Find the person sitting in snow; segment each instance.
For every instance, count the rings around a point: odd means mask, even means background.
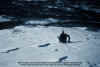
[[[70,40],[70,35],[64,32],[64,29],[58,38],[60,42],[64,43],[68,42],[69,44]]]

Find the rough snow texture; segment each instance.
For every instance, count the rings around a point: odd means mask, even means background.
[[[34,27],[18,26],[13,29],[10,29],[0,30],[0,67],[20,67],[20,65],[16,63],[22,61],[40,62],[60,62],[58,61],[62,58],[64,59],[60,61],[63,62],[69,61],[74,62],[83,62],[83,65],[80,67],[92,67],[89,65],[92,65],[94,67],[100,67],[100,51],[99,53],[100,47],[100,31],[96,32],[84,30],[87,28],[77,27],[68,28],[60,27],[51,27],[53,26],[47,27],[42,26]],[[72,43],[65,43],[67,44],[59,43],[57,37],[62,31],[63,29],[66,33],[70,34]],[[37,47],[40,45],[44,45],[48,43],[50,43],[51,44],[46,47]],[[16,50],[15,50],[8,53],[3,53],[9,50],[15,49],[18,48],[20,49]]]
[[[51,18],[47,18],[49,19],[41,20],[42,21],[38,20],[33,21],[35,20],[29,20],[24,23],[27,24],[35,24],[42,25],[52,23],[57,23],[59,20]]]

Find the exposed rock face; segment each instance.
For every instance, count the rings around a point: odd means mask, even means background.
[[[93,21],[94,22],[99,22],[99,15],[100,13],[99,4],[98,2],[96,7],[96,2],[93,0],[80,0],[82,1],[78,0],[74,1],[76,0],[11,0],[7,1],[9,0],[3,0],[5,1],[1,1],[0,3],[2,3],[0,8],[2,8],[0,12],[0,14],[4,14],[11,15],[19,17],[32,17],[43,18],[47,18],[49,17],[62,19],[75,20],[81,22],[79,21],[84,22],[89,22]],[[97,18],[97,21],[96,20]]]

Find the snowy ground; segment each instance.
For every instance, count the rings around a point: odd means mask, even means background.
[[[10,19],[6,18],[5,18],[2,16],[0,16],[0,22],[10,21]]]
[[[96,32],[86,30],[86,27],[73,27],[69,28],[61,27],[57,27],[49,26],[51,27],[39,26],[35,27],[23,26],[18,26],[13,29],[10,29],[0,30],[0,67],[20,67],[20,65],[15,62],[23,61],[42,62],[58,62],[61,58],[65,57],[63,61],[62,59],[62,63],[64,61],[69,61],[74,62],[78,61],[79,62],[84,62],[84,66],[83,64],[82,67],[91,67],[88,65],[95,65],[95,64],[97,65],[92,67],[100,67],[99,65],[100,63],[100,51],[99,53],[100,47],[100,31]],[[62,31],[63,30],[67,33],[71,35],[71,39],[72,43],[68,43],[64,44],[60,43],[59,42],[57,38]],[[48,44],[49,42],[49,45],[44,47],[40,47],[38,46],[43,45]],[[19,49],[16,49],[17,48]]]

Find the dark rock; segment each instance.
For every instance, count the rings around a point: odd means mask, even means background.
[[[90,23],[93,22],[99,22],[100,20],[100,10],[99,12],[100,8],[99,10],[100,6],[99,8],[100,5],[98,1],[96,4],[96,2],[92,0],[93,1],[88,0],[90,1],[84,0],[81,1],[77,0],[78,1],[70,0],[51,0],[53,1],[49,0],[30,0],[32,1],[24,0],[3,0],[5,1],[0,1],[1,9],[0,7],[1,11],[0,9],[0,14],[4,14],[18,17],[30,17],[45,18],[52,18],[50,17],[55,18],[61,19],[72,20],[79,20],[81,22],[87,22],[85,23],[90,22]]]
[[[10,49],[4,52],[0,52],[3,53],[9,53],[20,49],[18,48],[13,48],[15,49]]]
[[[58,51],[58,49],[55,49],[55,51]]]
[[[63,56],[65,57],[61,57],[58,61],[58,62],[62,62],[64,60],[68,58],[68,56]]]
[[[0,30],[4,29],[8,29],[13,28],[20,25],[23,25],[23,22],[19,21],[11,21],[13,20],[10,21],[0,22]]]
[[[40,47],[46,47],[50,45],[50,43],[48,43],[46,44],[37,46]]]

